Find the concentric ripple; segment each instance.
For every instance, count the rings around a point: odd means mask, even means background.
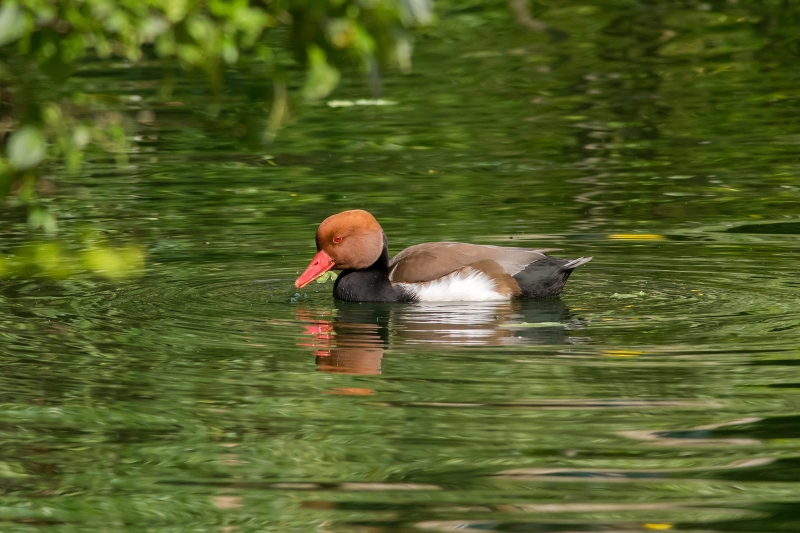
[[[257,330],[262,334],[303,338],[305,326],[326,322],[338,335],[337,344],[346,346],[354,324],[382,324],[381,347],[406,345],[475,346],[579,344],[644,349],[646,353],[717,348],[735,338],[738,350],[760,348],[768,338],[772,350],[789,349],[793,333],[800,325],[800,291],[786,283],[795,273],[786,266],[765,271],[762,260],[730,256],[729,248],[711,248],[698,255],[704,244],[673,242],[659,244],[659,248],[633,247],[631,251],[612,243],[591,243],[596,259],[574,273],[560,299],[497,304],[353,305],[331,299],[332,284],[314,284],[298,292],[293,286],[293,261],[273,265],[253,264],[153,267],[144,278],[114,287],[97,287],[94,291],[76,290],[77,297],[55,290],[48,294],[40,289],[27,295],[38,300],[31,313],[46,318],[58,313],[78,314],[85,326],[135,328],[235,335],[239,332]],[[274,277],[253,276],[268,269]]]

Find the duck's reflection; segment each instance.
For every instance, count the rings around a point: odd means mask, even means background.
[[[344,304],[326,312],[307,309],[298,309],[297,320],[310,323],[305,328],[306,337],[303,345],[313,348],[319,370],[330,372],[361,374],[378,374],[381,370],[381,361],[385,347],[388,345],[390,314],[390,306],[385,304]]]
[[[392,342],[430,344],[441,346],[491,346],[533,344],[562,344],[570,342],[566,332],[579,324],[560,299],[502,302],[419,304],[412,305],[353,303],[336,301],[333,310],[301,309],[297,310],[297,320],[306,323],[303,345],[313,349],[319,370],[355,374],[376,374],[381,372],[381,359],[392,337]]]

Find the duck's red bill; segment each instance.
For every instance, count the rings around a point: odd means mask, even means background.
[[[298,288],[302,288],[325,273],[333,268],[335,264],[333,260],[328,254],[323,251],[319,251],[314,257],[309,265],[302,275],[295,280],[295,286]]]

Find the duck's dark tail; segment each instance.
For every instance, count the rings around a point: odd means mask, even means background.
[[[559,295],[573,270],[578,267],[590,261],[593,257],[585,257],[569,260],[549,256],[529,264],[524,270],[513,276],[522,290],[521,298],[545,298]]]

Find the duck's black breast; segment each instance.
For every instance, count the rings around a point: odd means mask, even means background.
[[[393,287],[386,274],[386,270],[376,269],[367,269],[365,270],[346,270],[341,273],[335,282],[333,292],[336,299],[355,302],[393,302],[409,300],[401,289]]]
[[[375,263],[366,269],[360,270],[343,270],[336,280],[333,291],[334,297],[341,300],[355,302],[387,302],[410,301],[414,298],[401,289],[394,287],[388,277],[389,264],[387,239],[384,233],[383,238],[383,249],[381,255]]]

